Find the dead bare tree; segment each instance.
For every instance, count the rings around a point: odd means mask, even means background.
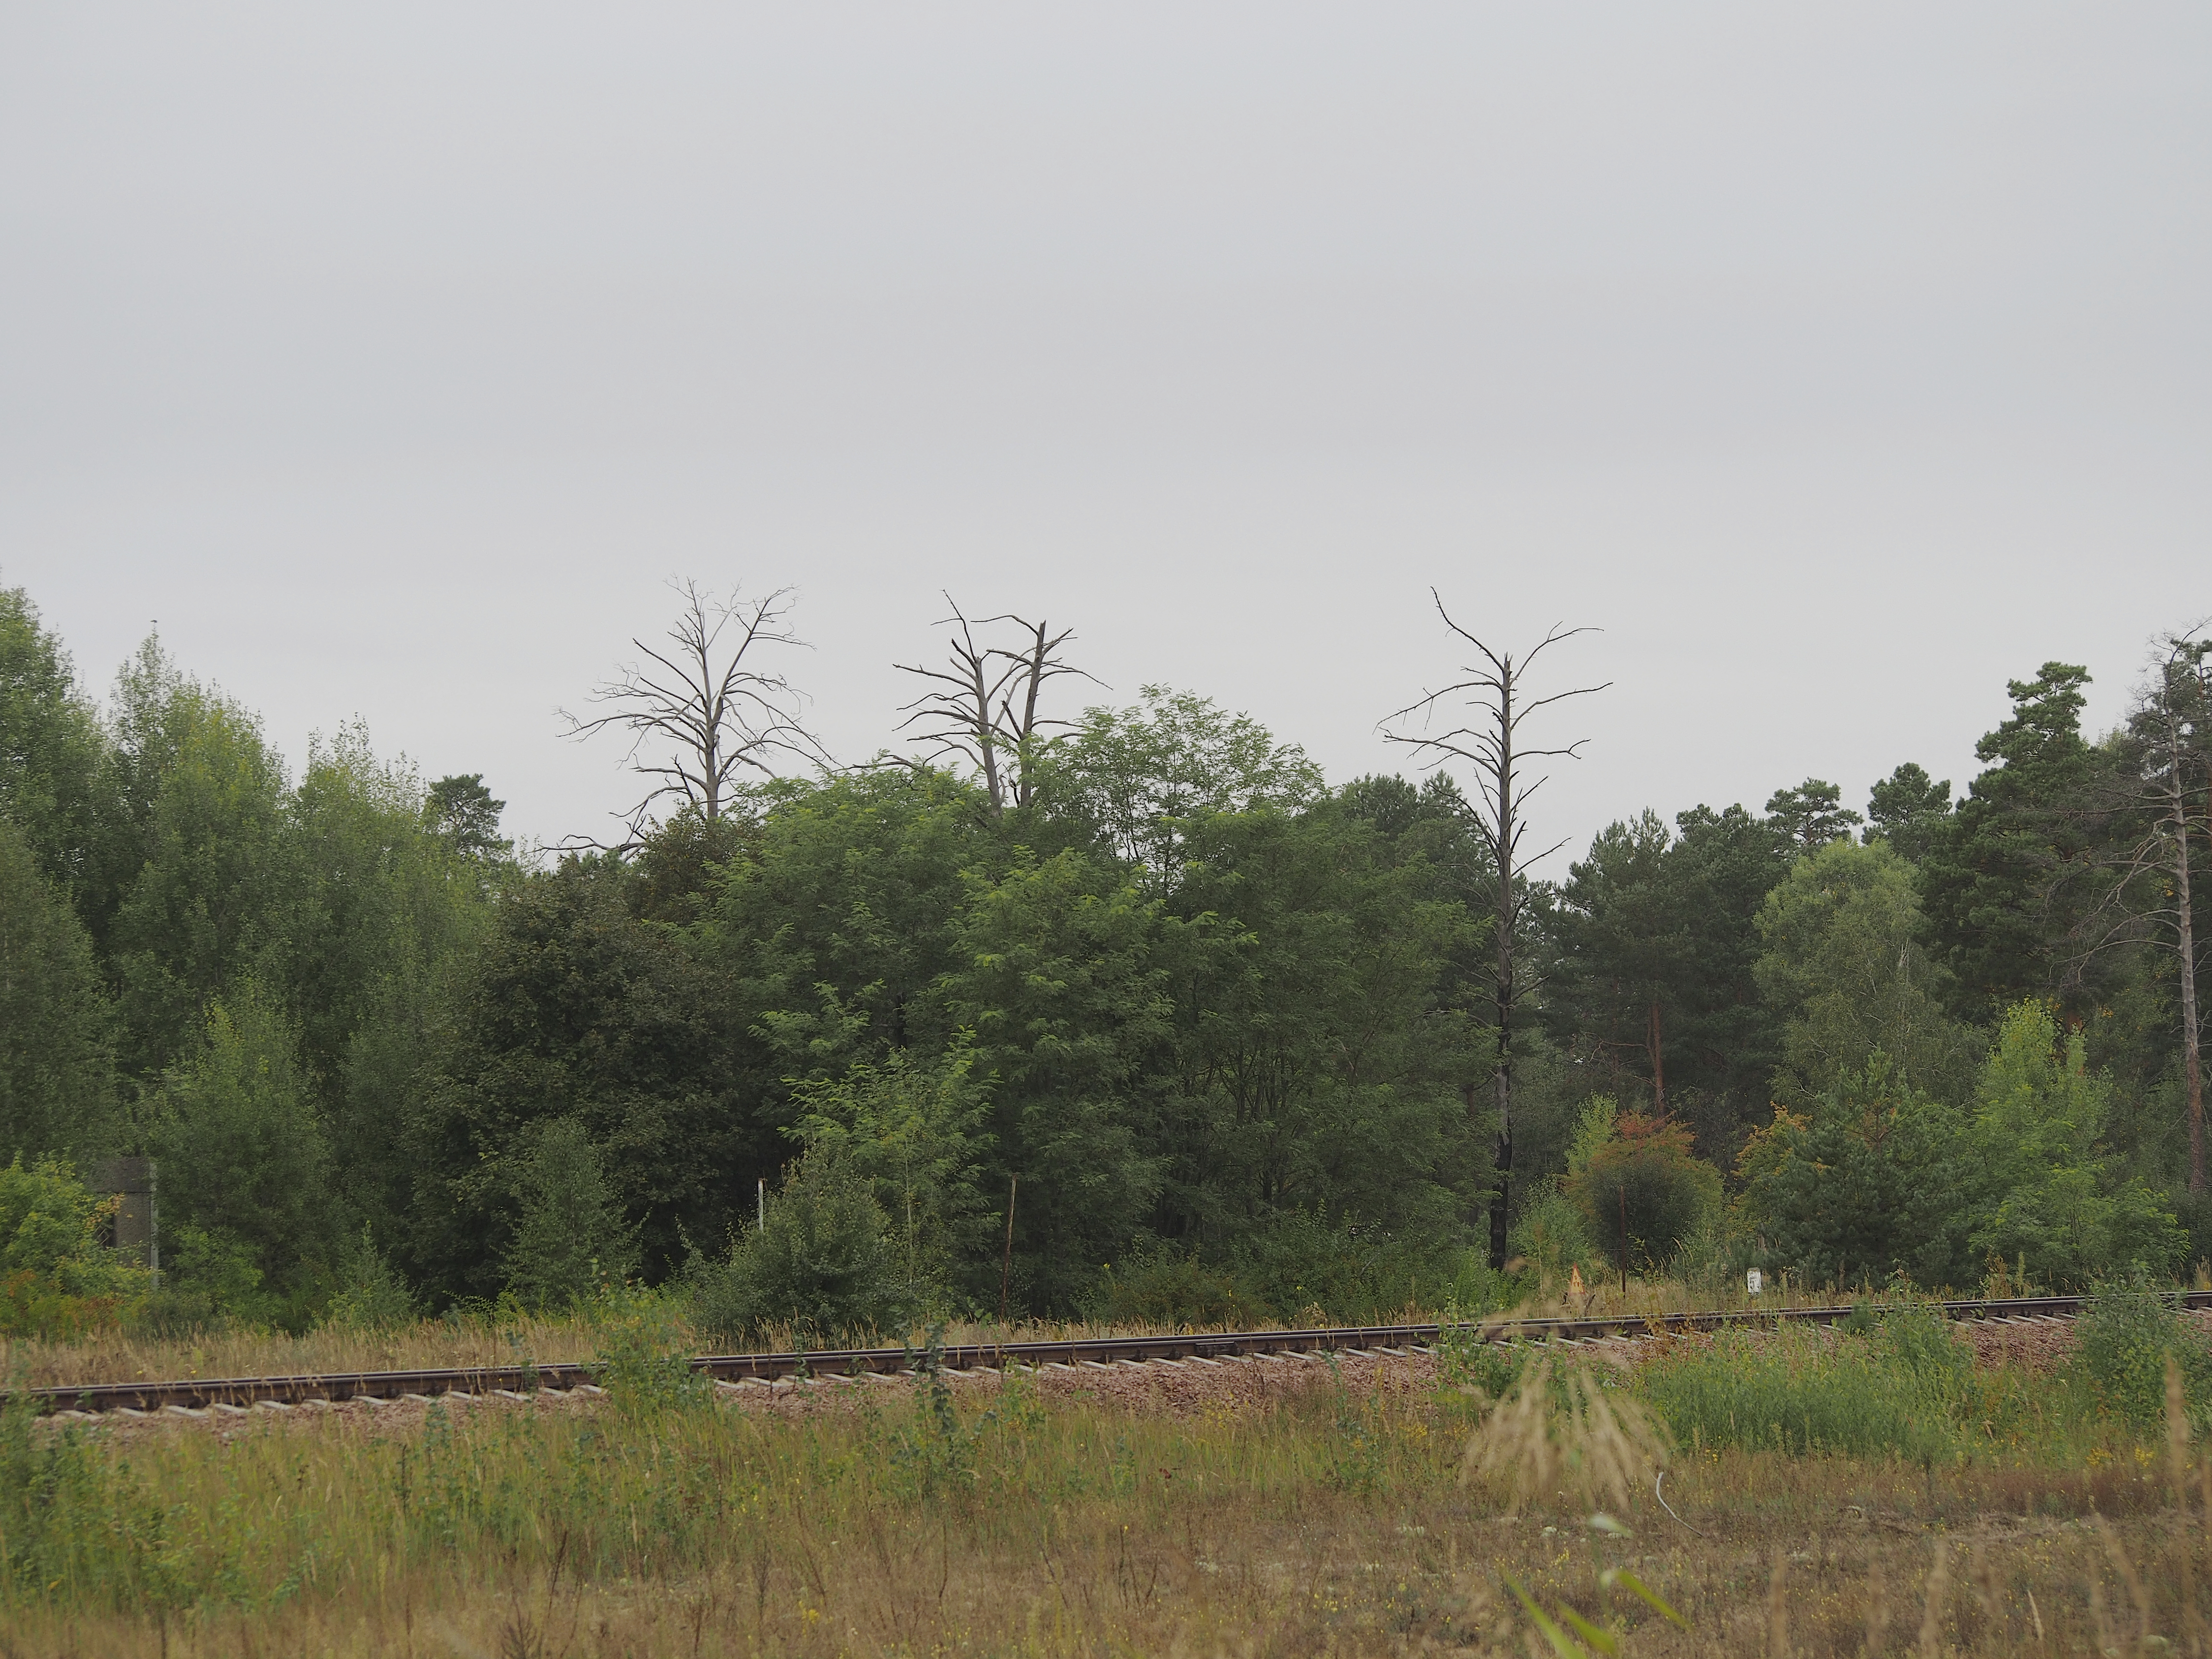
[[[1011,613],[971,622],[947,593],[952,614],[939,623],[957,629],[950,642],[947,668],[895,665],[899,670],[941,684],[903,708],[901,730],[918,726],[914,737],[928,746],[924,763],[951,756],[965,760],[982,780],[992,818],[1001,818],[1008,805],[1026,806],[1032,798],[1035,757],[1044,731],[1071,724],[1040,717],[1039,697],[1046,683],[1066,675],[1098,681],[1060,658],[1059,651],[1074,635],[1071,629],[1054,634],[1044,622],[1033,623]],[[1023,642],[1019,649],[978,644],[975,629],[1000,624],[1019,629]]]
[[[1556,626],[1520,657],[1497,650],[1454,621],[1432,588],[1437,613],[1451,633],[1475,648],[1480,661],[1461,668],[1462,678],[1388,717],[1383,726],[1418,718],[1425,727],[1448,702],[1477,710],[1480,720],[1438,733],[1384,730],[1386,739],[1413,746],[1437,764],[1455,757],[1472,766],[1480,786],[1470,793],[1470,820],[1493,860],[1497,884],[1493,914],[1495,1052],[1492,1092],[1497,1117],[1497,1183],[1489,1211],[1489,1258],[1493,1270],[1505,1265],[1512,1164],[1513,1036],[1515,1012],[1535,985],[1521,976],[1516,952],[1518,926],[1528,896],[1526,871],[1565,842],[1530,854],[1523,850],[1526,804],[1546,778],[1525,781],[1521,769],[1528,762],[1577,756],[1586,738],[1554,748],[1523,748],[1519,741],[1522,723],[1539,711],[1565,700],[1605,690],[1608,683],[1528,697],[1524,679],[1537,657],[1553,645],[1593,629]]]
[[[2171,951],[2177,969],[2184,1080],[2189,1127],[2189,1186],[2193,1196],[2205,1192],[2206,1176],[2200,1022],[2197,982],[2198,945],[2193,919],[2191,838],[2200,830],[2212,837],[2212,641],[2199,637],[2201,627],[2158,639],[2148,678],[2137,691],[2096,811],[2106,828],[2101,851],[2059,878],[2087,877],[2095,886],[2071,945],[2069,972],[2078,976],[2087,960],[2117,944],[2152,943]]]
[[[644,834],[657,803],[673,798],[711,824],[722,816],[734,779],[748,769],[772,776],[779,757],[834,764],[799,719],[805,699],[785,676],[762,666],[763,647],[805,645],[787,625],[792,590],[781,588],[760,599],[743,602],[736,589],[719,597],[688,579],[670,583],[683,602],[665,650],[631,641],[644,659],[592,690],[591,699],[611,711],[586,720],[562,709],[570,736],[583,739],[611,728],[629,732],[632,740],[625,761],[655,785],[626,816],[632,845]]]

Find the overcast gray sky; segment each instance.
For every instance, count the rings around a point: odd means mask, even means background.
[[[0,583],[26,586],[99,688],[154,619],[179,661],[258,709],[295,763],[310,732],[356,716],[429,775],[482,770],[524,835],[600,830],[629,794],[615,743],[566,744],[555,715],[669,617],[668,576],[799,590],[799,678],[835,750],[863,756],[890,738],[900,661],[933,653],[939,593],[1074,624],[1079,659],[1127,699],[1149,680],[1201,690],[1305,744],[1336,778],[1401,763],[1373,727],[1455,664],[1425,590],[1480,632],[1524,642],[1559,619],[1606,629],[1560,651],[1561,674],[1614,681],[1571,724],[1594,741],[1541,797],[1547,825],[1580,843],[1612,816],[1765,797],[1810,773],[1864,789],[1906,757],[1964,784],[2009,678],[2055,657],[2089,664],[2109,722],[2155,632],[2212,611],[2205,555],[2212,506],[2212,8],[2193,4],[1247,5],[110,5],[0,4]]]

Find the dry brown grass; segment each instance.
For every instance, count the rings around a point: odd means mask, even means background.
[[[295,1337],[278,1332],[199,1331],[168,1335],[110,1330],[66,1341],[0,1338],[0,1379],[19,1378],[32,1386],[202,1377],[288,1375],[365,1370],[463,1368],[475,1365],[585,1360],[594,1354],[595,1330],[588,1318],[484,1316],[428,1320],[381,1332],[319,1328]],[[1639,1316],[1704,1309],[1756,1306],[1766,1310],[1832,1304],[1833,1293],[1777,1285],[1753,1303],[1737,1285],[1722,1291],[1694,1290],[1680,1281],[1630,1277],[1625,1294],[1615,1281],[1592,1280],[1583,1297],[1569,1297],[1564,1285],[1540,1285],[1527,1302],[1498,1318]],[[945,1328],[944,1340],[951,1344],[1082,1339],[1158,1334],[1165,1327],[1130,1322],[1037,1321],[1004,1326],[993,1322],[957,1322]],[[758,1351],[787,1351],[800,1345],[792,1331],[775,1329],[750,1346]],[[921,1346],[925,1332],[869,1333],[867,1344]],[[1428,1322],[1442,1316],[1434,1308],[1408,1307],[1383,1322]],[[2020,1328],[2007,1328],[1994,1343],[2021,1342]],[[1316,1309],[1306,1323],[1328,1323]],[[2042,1340],[2063,1345],[2063,1334]],[[2201,1318],[2212,1329],[2212,1312]]]
[[[1859,1460],[1726,1452],[1677,1458],[1667,1482],[1680,1523],[1634,1489],[1617,1510],[1629,1536],[1593,1531],[1585,1504],[1534,1487],[1516,1516],[1499,1496],[1456,1479],[1469,1421],[1461,1398],[1340,1386],[1318,1364],[1296,1387],[1198,1413],[1158,1414],[1109,1399],[997,1399],[994,1384],[967,1391],[969,1462],[915,1462],[930,1418],[886,1385],[879,1418],[843,1413],[792,1420],[720,1409],[457,1416],[447,1456],[452,1492],[474,1496],[445,1521],[423,1511],[422,1424],[388,1433],[368,1417],[322,1437],[258,1425],[226,1445],[202,1434],[100,1445],[182,1518],[178,1532],[236,1548],[236,1584],[152,1613],[101,1610],[92,1589],[0,1613],[0,1655],[657,1655],[1528,1653],[1532,1627],[1502,1583],[1509,1572],[1541,1604],[1618,1628],[1631,1655],[2179,1652],[2203,1641],[2212,1470],[2174,1443],[2118,1448],[2086,1468],[1997,1464],[1936,1471]],[[1602,1577],[1626,1567],[1690,1620],[1678,1632]]]
[[[2188,1650],[2203,1622],[2178,1593],[2206,1551],[2199,1519],[2153,1512],[2124,1519],[1961,1520],[1956,1530],[1893,1515],[1813,1524],[1750,1512],[1691,1512],[1710,1538],[1604,1540],[1533,1515],[1516,1522],[1469,1505],[1403,1506],[1312,1490],[1255,1501],[1251,1494],[1192,1495],[1173,1502],[1036,1507],[990,1521],[958,1504],[920,1516],[891,1507],[817,1522],[795,1505],[699,1571],[629,1577],[580,1576],[560,1557],[514,1568],[495,1560],[416,1571],[262,1613],[174,1616],[166,1623],[36,1612],[12,1614],[0,1652],[28,1655],[425,1654],[617,1655],[930,1653],[1338,1655],[1527,1651],[1528,1625],[1500,1586],[1509,1571],[1541,1601],[1615,1626],[1632,1655],[2143,1653]],[[1679,1632],[1598,1580],[1612,1565],[1628,1565],[1685,1614],[1691,1628]]]
[[[580,1321],[523,1318],[505,1323],[428,1321],[382,1332],[322,1328],[295,1338],[280,1332],[218,1331],[159,1335],[108,1330],[60,1342],[17,1339],[0,1342],[0,1374],[34,1386],[183,1378],[315,1374],[382,1370],[413,1370],[586,1359],[592,1354],[592,1329]]]
[[[171,1336],[110,1329],[65,1341],[0,1338],[0,1378],[19,1378],[30,1386],[200,1377],[270,1376],[581,1361],[593,1358],[598,1330],[589,1318],[518,1316],[428,1320],[380,1332],[321,1328],[299,1336],[252,1330],[195,1331]],[[951,1344],[1066,1340],[1155,1334],[1158,1326],[1031,1321],[1011,1327],[963,1323],[946,1328],[943,1340]],[[751,1347],[757,1352],[788,1352],[800,1345],[789,1331],[772,1331]],[[927,1333],[870,1334],[869,1345],[923,1345]]]
[[[1626,1395],[1601,1387],[1591,1367],[1573,1364],[1559,1370],[1547,1355],[1529,1364],[1503,1400],[1484,1409],[1480,1421],[1468,1438],[1460,1478],[1503,1500],[1509,1514],[1556,1497],[1585,1510],[1603,1504],[1623,1510],[1666,1466],[1669,1449],[1666,1434],[1645,1407]]]

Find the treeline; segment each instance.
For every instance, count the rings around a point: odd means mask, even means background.
[[[347,729],[289,771],[252,714],[145,646],[96,704],[23,593],[0,593],[0,1231],[25,1237],[95,1158],[125,1152],[158,1159],[165,1274],[151,1316],[278,1323],[502,1297],[556,1306],[610,1279],[684,1285],[708,1327],[890,1328],[931,1314],[1098,1310],[1179,1317],[1347,1316],[1493,1294],[1483,1224],[1500,1188],[1494,951],[1501,882],[1480,816],[1446,775],[1327,782],[1300,750],[1199,696],[1156,688],[1054,728],[1044,714],[1066,637],[1022,623],[1002,649],[963,623],[919,709],[921,754],[777,778],[768,763],[811,744],[750,643],[779,639],[780,611],[704,607],[695,589],[672,662],[754,701],[669,762],[621,844],[517,854],[481,775],[423,781]],[[1513,876],[1532,990],[1510,1012],[1513,1249],[1540,1260],[1730,1271],[1755,1260],[1826,1278],[1978,1285],[1993,1270],[2047,1282],[2183,1267],[2197,1256],[2180,997],[2191,957],[2158,825],[2161,755],[2185,790],[2184,848],[2208,805],[2190,656],[2109,738],[2080,732],[2081,670],[2054,665],[2021,685],[1963,802],[1910,764],[1875,787],[1866,822],[1816,780],[1743,806],[1615,823],[1556,888]],[[635,736],[657,707],[635,673],[605,690]],[[721,624],[750,617],[745,647],[714,668]]]

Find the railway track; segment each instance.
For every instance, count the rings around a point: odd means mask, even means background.
[[[522,1400],[541,1393],[599,1392],[592,1366],[577,1362],[516,1365],[53,1386],[25,1391],[44,1412],[73,1416],[234,1413],[356,1400],[385,1403],[488,1396]],[[948,1372],[1012,1367],[1105,1369],[1161,1362],[1228,1364],[1332,1353],[1402,1355],[1433,1348],[1447,1328],[1431,1323],[956,1345],[939,1349],[937,1362]],[[1480,1340],[1567,1342],[1786,1324],[1833,1324],[1850,1316],[1851,1304],[1609,1317],[1490,1321],[1454,1328]],[[912,1374],[924,1361],[917,1351],[902,1346],[814,1352],[699,1356],[693,1369],[729,1389],[815,1385]],[[2063,1297],[1948,1301],[1936,1305],[1954,1320],[2063,1321],[2078,1314],[2088,1297]],[[2184,1308],[2212,1308],[2212,1291],[2187,1291],[2173,1297]]]

